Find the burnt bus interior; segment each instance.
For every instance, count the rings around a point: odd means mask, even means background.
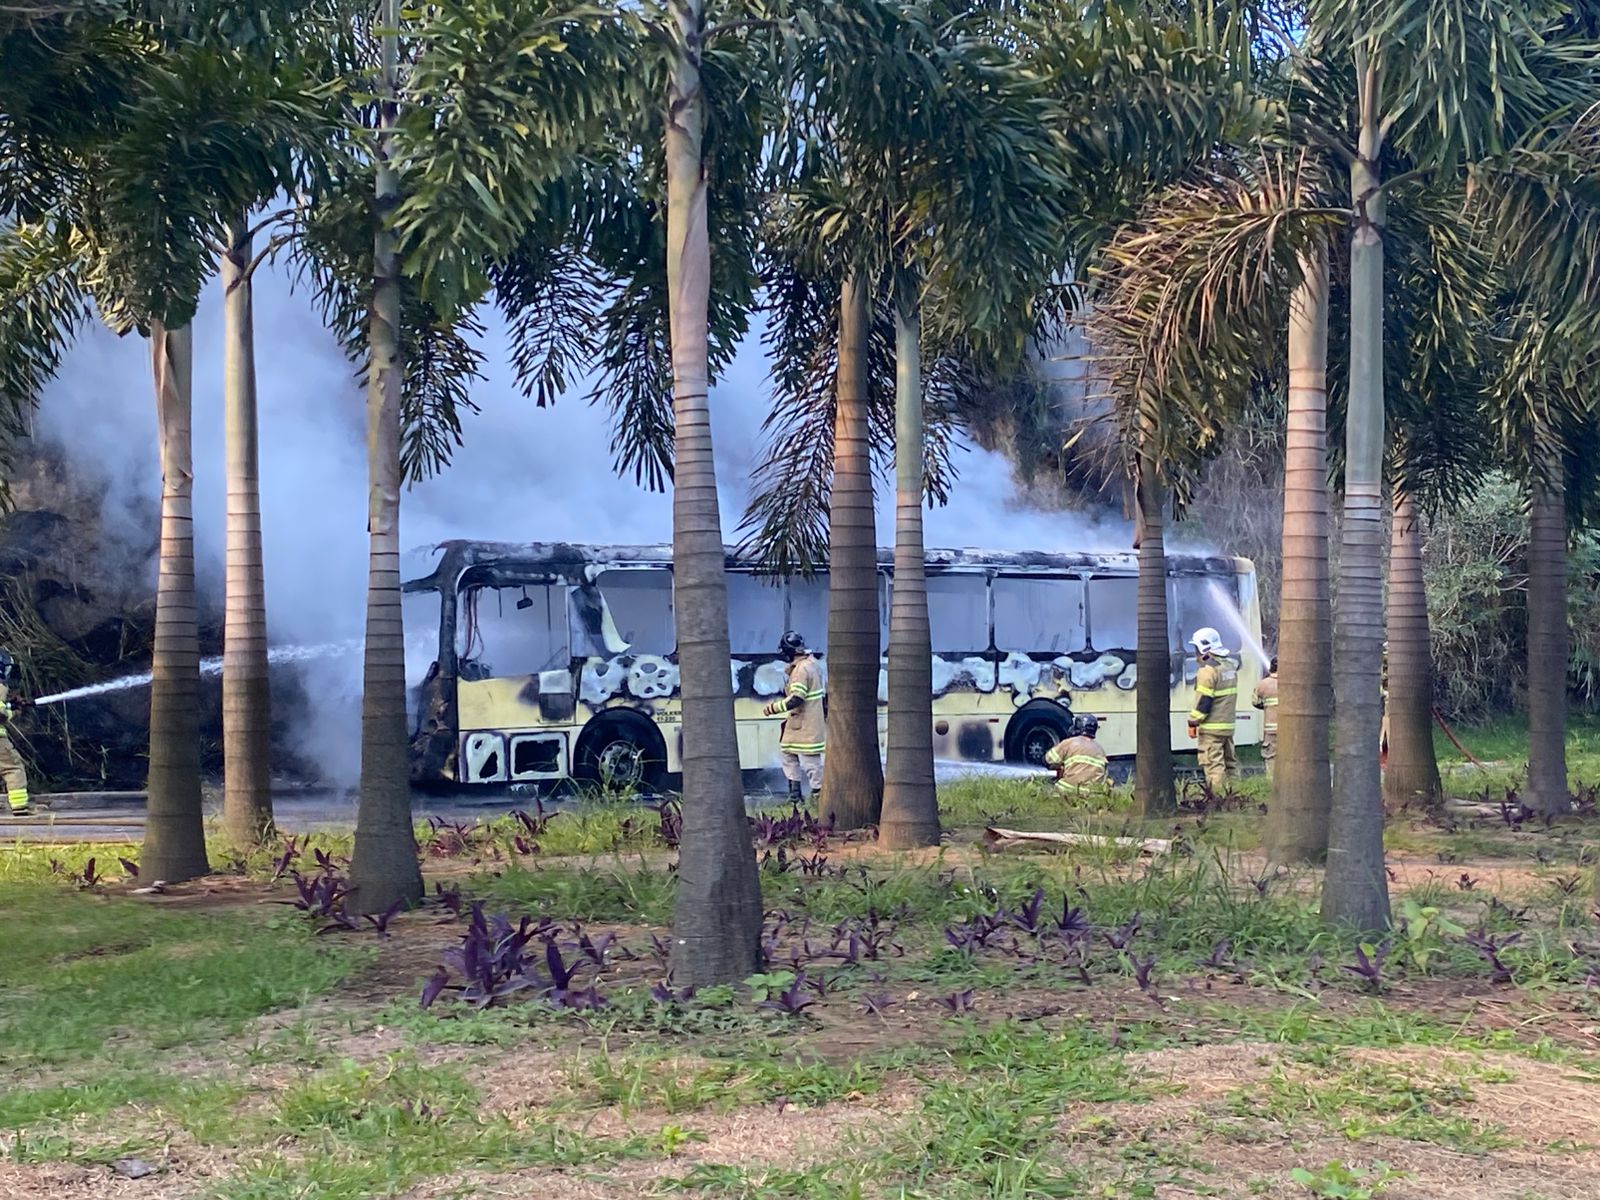
[[[433,571],[406,584],[408,674],[413,681],[412,769],[416,783],[537,780],[575,773],[595,756],[563,733],[530,731],[509,739],[461,737],[456,683],[495,679],[523,680],[515,698],[533,727],[651,714],[675,692],[677,680],[670,546],[613,547],[456,541],[439,546]],[[931,551],[928,556],[928,591],[937,694],[1035,686],[1051,670],[1075,690],[1109,687],[1131,692],[1136,634],[1137,561],[1132,554],[1082,555]],[[754,573],[750,563],[730,551],[728,584],[731,666],[737,696],[749,697],[771,693],[781,632],[796,628],[827,661],[827,574],[781,581]],[[1173,687],[1186,675],[1185,639],[1194,628],[1210,624],[1230,634],[1252,597],[1240,594],[1240,562],[1229,557],[1169,555],[1169,646]],[[880,550],[880,643],[886,648],[893,556]],[[1027,756],[1006,742],[1006,757]],[[1018,707],[1040,703],[1018,693]]]

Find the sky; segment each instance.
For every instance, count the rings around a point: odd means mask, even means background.
[[[274,645],[342,642],[361,635],[366,577],[364,391],[303,292],[295,292],[285,274],[264,267],[255,291],[264,550],[270,635]],[[492,316],[484,340],[488,378],[472,390],[480,411],[463,419],[463,442],[447,471],[409,490],[402,499],[402,541],[416,548],[454,537],[517,541],[664,542],[671,537],[671,497],[648,492],[611,472],[609,414],[588,404],[581,384],[548,409],[521,396],[506,363],[504,324]],[[135,335],[120,339],[97,325],[87,330],[42,398],[36,428],[39,437],[63,445],[80,474],[103,485],[108,566],[155,581],[151,546],[160,488],[154,405],[145,343]],[[958,454],[960,476],[950,505],[925,514],[929,547],[1054,550],[1122,550],[1131,544],[1127,525],[1018,507],[1009,465],[1002,456],[969,447]],[[219,287],[213,282],[194,321],[194,488],[197,575],[203,603],[220,613],[223,574],[224,524],[221,307]],[[710,397],[725,534],[733,542],[762,446],[760,426],[769,389],[757,330],[746,342]],[[307,678],[315,709],[303,723],[307,748],[352,778],[360,680],[357,655],[313,665]],[[878,519],[880,545],[892,535],[892,496],[880,487]]]

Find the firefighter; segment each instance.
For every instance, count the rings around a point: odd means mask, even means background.
[[[779,641],[779,654],[788,664],[784,696],[765,707],[765,715],[786,717],[779,737],[783,769],[787,781],[790,800],[798,805],[804,798],[802,780],[807,784],[813,798],[820,793],[823,776],[823,756],[825,748],[824,687],[820,664],[807,648],[802,636],[794,631],[786,631]]]
[[[0,648],[0,780],[7,792],[8,810],[12,816],[28,815],[31,811],[26,769],[9,736],[11,723],[19,710],[28,704],[24,698],[11,696],[11,688],[15,686],[18,676],[18,665],[14,656],[7,650]]]
[[[1056,772],[1056,791],[1062,795],[1070,797],[1079,793],[1085,788],[1106,786],[1108,779],[1107,755],[1096,739],[1099,726],[1098,718],[1090,713],[1075,718],[1071,735],[1048,751],[1043,761]]]
[[[1220,794],[1225,792],[1238,774],[1234,743],[1237,692],[1237,664],[1230,658],[1217,629],[1203,626],[1189,639],[1199,663],[1194,707],[1188,715],[1188,734],[1197,740],[1200,763],[1211,791]]]
[[[1274,655],[1270,661],[1268,673],[1255,687],[1253,695],[1253,706],[1263,712],[1263,736],[1261,744],[1261,754],[1268,778],[1272,778],[1276,748],[1278,693],[1278,659]]]

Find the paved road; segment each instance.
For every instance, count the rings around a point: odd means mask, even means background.
[[[109,793],[80,797],[61,797],[60,802],[25,818],[0,817],[0,844],[7,840],[52,841],[140,841],[143,835],[144,807],[142,795]],[[290,833],[353,828],[356,814],[356,794],[297,790],[274,794],[274,819],[281,830]],[[412,808],[419,820],[434,816],[451,821],[472,821],[497,816],[532,803],[532,797],[501,793],[477,798],[470,796],[438,796],[416,793]],[[941,782],[971,775],[1044,778],[1041,771],[1011,765],[938,762],[935,775]],[[747,801],[752,808],[786,803],[782,778],[748,781]],[[207,818],[220,818],[220,798],[207,796]],[[546,809],[566,808],[572,801],[544,798]]]

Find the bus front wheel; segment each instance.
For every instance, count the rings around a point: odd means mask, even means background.
[[[1046,710],[1019,714],[1014,720],[1014,728],[1007,732],[1007,758],[1014,762],[1042,767],[1047,752],[1068,735],[1068,716]]]
[[[661,737],[652,724],[643,718],[631,715],[601,718],[584,731],[577,747],[573,775],[578,781],[610,791],[638,790],[660,792],[666,781],[665,747]]]

